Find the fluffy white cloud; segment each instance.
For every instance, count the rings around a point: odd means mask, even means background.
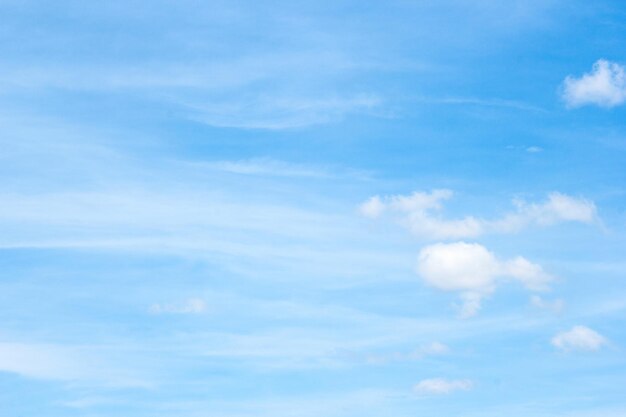
[[[575,107],[592,104],[604,107],[613,107],[622,104],[626,101],[626,78],[624,67],[616,63],[601,59],[594,64],[591,72],[584,74],[579,78],[569,76],[564,80],[563,98],[567,105],[571,107]]]
[[[425,247],[420,251],[418,261],[418,273],[428,284],[436,288],[447,291],[466,291],[489,292],[494,289],[494,278],[498,273],[499,263],[493,254],[481,245],[459,242],[448,244],[436,244]]]
[[[414,386],[415,393],[424,394],[448,394],[460,390],[464,391],[469,390],[473,387],[473,382],[467,379],[461,380],[449,380],[441,378],[424,379]]]
[[[415,192],[410,195],[399,195],[382,197],[374,196],[359,207],[361,213],[365,216],[371,218],[377,218],[386,212],[400,214],[402,223],[415,235],[436,238],[457,238],[477,236],[482,233],[482,227],[479,221],[471,217],[454,220],[446,220],[436,214],[442,209],[442,202],[451,198],[453,194],[451,190],[440,189],[429,192]]]
[[[199,298],[190,298],[182,303],[178,304],[154,304],[149,308],[149,312],[153,314],[197,314],[204,313],[207,308],[206,302]]]
[[[374,219],[389,213],[398,217],[401,223],[417,236],[434,239],[454,239],[474,237],[487,233],[512,233],[532,225],[547,226],[563,222],[574,222],[591,223],[597,219],[595,203],[586,199],[573,197],[557,192],[550,193],[545,201],[540,203],[528,203],[519,199],[513,201],[515,210],[497,219],[490,220],[467,216],[456,219],[445,219],[441,213],[443,209],[443,202],[453,197],[452,191],[444,189],[439,189],[429,192],[415,192],[409,195],[375,196],[360,205],[359,210],[363,216]]]
[[[440,243],[424,247],[419,253],[417,267],[417,272],[428,285],[441,290],[459,292],[463,303],[460,309],[461,317],[469,317],[475,315],[480,308],[482,298],[494,291],[501,278],[512,278],[519,281],[527,288],[534,291],[545,289],[552,277],[539,266],[521,257],[503,261],[498,259],[494,254],[481,245],[474,243],[457,242],[448,244]]]
[[[596,351],[609,343],[606,338],[588,327],[579,325],[574,327],[567,331],[561,332],[555,335],[551,340],[551,344],[557,348],[566,351]]]

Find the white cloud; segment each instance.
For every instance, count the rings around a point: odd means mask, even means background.
[[[549,193],[547,200],[542,203],[528,203],[520,199],[513,200],[517,212],[506,215],[501,219],[490,222],[490,227],[493,231],[505,233],[508,232],[514,232],[530,225],[548,226],[563,222],[569,222],[592,223],[597,219],[597,210],[595,205],[592,201],[582,198],[573,197],[557,192]]]
[[[176,304],[154,304],[149,308],[149,312],[153,314],[199,314],[203,313],[207,310],[207,306],[205,301],[199,298],[189,298],[182,303]]]
[[[460,295],[462,302],[460,306],[458,306],[459,313],[459,317],[464,318],[469,318],[475,316],[479,311],[481,307],[482,301],[484,294],[473,292],[465,292]]]
[[[624,66],[602,59],[593,64],[592,72],[583,74],[580,78],[569,76],[564,80],[563,98],[566,104],[571,107],[577,107],[589,104],[597,105],[603,107],[613,107],[622,104],[626,101],[626,76]]]
[[[517,257],[510,260],[498,260],[494,254],[481,245],[474,243],[457,242],[447,244],[441,243],[424,247],[420,252],[418,257],[417,272],[426,283],[435,288],[445,291],[459,292],[463,303],[460,309],[460,316],[465,317],[470,317],[476,314],[480,308],[482,299],[495,291],[500,278],[512,278],[519,281],[528,289],[534,291],[545,289],[552,277],[539,266],[521,257]]]
[[[512,233],[532,225],[547,226],[563,222],[574,222],[591,223],[596,220],[597,216],[595,204],[591,201],[583,198],[578,198],[556,192],[550,193],[545,201],[540,203],[528,203],[520,199],[513,200],[515,211],[493,220],[477,218],[471,215],[456,219],[447,219],[442,216],[443,202],[452,198],[454,192],[444,189],[437,189],[430,192],[415,192],[409,195],[374,196],[359,206],[359,211],[363,216],[374,219],[382,217],[386,213],[390,213],[399,218],[401,224],[410,230],[416,236],[434,239],[453,239],[475,237],[488,233]]]
[[[519,256],[500,264],[500,273],[505,276],[509,276],[518,280],[527,288],[534,291],[541,291],[547,289],[547,285],[551,278],[539,265],[531,263],[525,258]]]
[[[482,233],[482,226],[478,220],[472,217],[455,220],[446,220],[435,214],[442,209],[442,202],[451,198],[453,194],[451,190],[437,189],[429,193],[425,192],[415,192],[408,196],[398,195],[381,198],[377,196],[371,198],[360,206],[360,212],[365,216],[371,218],[378,218],[385,212],[400,214],[402,223],[415,235],[437,238],[457,238],[477,236]]]
[[[455,391],[465,391],[470,390],[473,386],[473,382],[467,379],[461,380],[449,380],[441,378],[424,379],[414,386],[415,393],[424,394],[449,394]]]
[[[558,333],[551,340],[551,344],[557,348],[566,351],[596,351],[609,343],[606,338],[595,331],[585,326],[578,325],[571,328],[570,330]]]
[[[374,196],[361,205],[359,207],[359,211],[363,216],[374,219],[379,217],[384,212],[385,208],[385,204],[381,200],[379,196]]]
[[[489,292],[494,289],[494,278],[498,273],[499,264],[494,255],[481,245],[459,242],[450,244],[437,244],[425,247],[420,252],[418,260],[418,272],[427,283],[436,288],[447,291],[466,291]]]

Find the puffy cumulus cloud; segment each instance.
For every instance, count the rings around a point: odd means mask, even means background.
[[[569,351],[596,351],[609,343],[606,338],[595,331],[585,326],[578,325],[571,328],[570,330],[558,333],[551,340],[551,344],[560,350]]]
[[[616,63],[601,59],[594,64],[590,73],[585,73],[579,78],[571,76],[566,77],[563,84],[563,99],[569,107],[577,107],[590,104],[608,108],[623,104],[626,100],[626,79],[624,67]]]
[[[372,197],[359,207],[359,211],[365,216],[371,218],[381,217],[385,213],[401,214],[401,221],[414,235],[436,238],[459,238],[476,236],[482,233],[482,226],[478,220],[471,217],[453,220],[444,219],[438,214],[442,209],[442,202],[449,199],[453,196],[452,191],[445,189],[438,189],[431,192],[415,192],[409,195],[399,195],[382,197],[376,196]]]
[[[425,247],[420,252],[418,260],[418,272],[428,284],[436,288],[447,291],[465,291],[488,292],[492,291],[495,283],[494,278],[498,273],[499,263],[493,254],[481,245],[460,242],[448,244],[437,244]]]
[[[474,385],[472,381],[467,379],[459,380],[450,380],[442,378],[434,378],[430,379],[424,379],[414,386],[414,391],[419,394],[435,394],[439,395],[444,394],[449,394],[455,391],[466,391],[471,389]]]
[[[149,308],[149,312],[153,314],[199,314],[203,313],[207,310],[207,306],[205,301],[199,298],[190,298],[181,303],[175,304],[154,304]]]
[[[501,279],[507,278],[519,281],[528,289],[534,291],[546,289],[552,277],[539,266],[530,262],[524,258],[518,257],[508,260],[500,260],[491,252],[481,245],[474,243],[457,242],[455,243],[439,243],[424,247],[418,255],[417,272],[422,279],[429,285],[440,290],[460,293],[462,304],[460,308],[461,317],[471,317],[479,311],[482,299],[486,296],[494,292]]]
[[[372,197],[358,207],[363,216],[373,219],[379,218],[386,214],[394,215],[416,236],[433,239],[454,239],[476,237],[486,233],[513,233],[531,225],[547,226],[563,222],[573,222],[592,223],[597,219],[596,206],[592,201],[556,192],[550,193],[545,201],[538,203],[529,203],[520,199],[513,200],[515,210],[497,219],[483,219],[471,216],[454,219],[447,219],[442,215],[443,202],[453,197],[453,192],[445,189],[437,189],[430,192],[415,192],[409,195],[379,196]]]

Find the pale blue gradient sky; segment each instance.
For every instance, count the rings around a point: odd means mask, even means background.
[[[362,417],[409,416],[626,417],[626,326],[626,104],[569,106],[563,97],[565,77],[581,78],[600,59],[626,66],[626,6],[618,1],[327,1],[58,1],[0,1],[0,416]],[[463,260],[452,255],[435,277],[424,273],[418,255],[428,248],[475,248],[479,245],[494,257],[472,264],[472,276],[454,277],[449,269]],[[401,205],[399,197],[418,192],[423,200],[442,188],[454,192],[438,209]],[[511,263],[520,256],[542,271],[548,289],[531,288]],[[480,232],[442,231],[448,221],[470,222],[479,224]],[[377,195],[385,208],[380,216],[364,216],[362,204]],[[466,297],[478,297],[481,306],[472,317],[461,317]],[[550,206],[550,195],[564,196],[573,206]],[[443,281],[468,278],[464,288],[447,289]],[[590,216],[571,217],[573,210],[586,208]],[[626,85],[610,90],[626,99]],[[472,281],[484,273],[485,285]]]

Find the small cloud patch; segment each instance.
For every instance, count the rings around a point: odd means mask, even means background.
[[[473,381],[465,379],[461,380],[450,380],[442,378],[434,378],[432,379],[424,379],[414,386],[414,391],[419,394],[434,395],[440,395],[449,394],[458,391],[467,391],[473,388]]]
[[[181,303],[167,304],[153,304],[149,309],[150,314],[200,314],[206,312],[207,308],[206,302],[199,298],[190,298]]]
[[[579,325],[574,327],[567,331],[561,332],[555,335],[551,340],[551,344],[557,348],[564,351],[597,351],[608,344],[608,340],[603,336],[588,327]]]

